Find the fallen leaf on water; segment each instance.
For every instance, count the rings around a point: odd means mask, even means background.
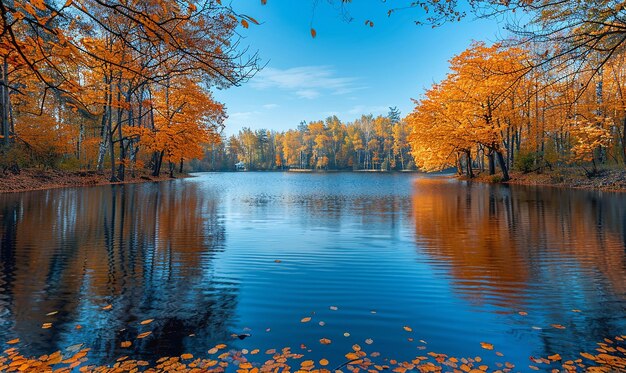
[[[373,339],[369,338],[365,340],[365,343],[369,345],[373,344],[374,340],[373,342]]]
[[[532,329],[537,330],[542,330],[542,328],[541,327],[533,326],[532,325]]]
[[[551,324],[552,327],[559,329],[566,329],[566,327],[560,324]]]
[[[314,365],[314,361],[312,360],[306,360],[302,362],[301,361],[301,366],[304,367],[312,367]]]
[[[127,348],[131,346],[132,344],[132,342],[128,341],[124,341],[122,342],[121,342],[120,346],[123,348]]]
[[[326,345],[331,344],[331,340],[326,338],[323,338],[319,340],[320,343],[324,345]]]
[[[583,312],[581,310],[577,309],[572,309],[572,312],[578,313]]]
[[[50,316],[54,315],[58,313],[58,311],[53,311],[48,313],[47,312],[46,316]]]
[[[334,311],[338,310],[338,307],[336,306],[330,306],[329,309]]]
[[[403,329],[408,332],[412,332],[413,331],[411,327],[407,326],[404,326]]]
[[[137,336],[138,339],[142,339],[148,336],[153,333],[150,331],[142,333]]]
[[[301,322],[304,323],[311,321],[311,317],[305,317],[301,319]]]
[[[378,312],[374,310],[371,310],[370,312],[371,314],[375,314]]]
[[[369,355],[373,357],[378,357],[380,356],[380,352],[373,352]]]
[[[330,362],[326,359],[321,359],[320,361],[319,359],[319,364],[322,366],[327,366],[329,363]]]
[[[261,351],[259,349],[255,349],[251,351],[250,354],[255,355],[253,354],[257,354]]]
[[[521,311],[517,313],[522,316],[527,316],[528,314],[527,312]]]
[[[504,356],[505,355],[501,352],[496,352],[496,355],[500,357]]]
[[[325,322],[324,321],[320,321],[319,324],[321,326],[325,326]]]
[[[274,349],[269,349],[265,351],[265,354],[272,355],[276,353],[276,350]]]
[[[186,354],[182,354],[181,357],[183,359],[192,359],[193,357],[193,355],[189,353],[184,353]]]
[[[344,337],[349,337],[350,335],[350,333],[346,332],[343,333]]]
[[[140,325],[141,324],[142,325],[146,325],[151,323],[155,320],[153,319],[149,319],[141,321]]]
[[[6,344],[12,345],[10,344],[16,344],[20,342],[20,340],[21,339],[17,338],[6,342]]]
[[[103,309],[101,310],[110,310],[112,309],[112,305],[110,304],[101,308]]]
[[[42,329],[48,329],[52,327],[52,323],[45,323],[42,325]]]
[[[278,260],[278,259],[273,262],[277,263],[281,263],[281,260]]]
[[[489,350],[493,350],[494,348],[493,344],[488,343],[484,342],[480,342],[482,348],[485,349]]]
[[[538,367],[533,365],[529,365],[529,368],[533,370],[539,370],[539,369]]]
[[[548,356],[548,359],[551,361],[558,361],[562,359],[559,353],[556,354]]]
[[[208,354],[212,355],[213,354],[217,353],[219,350],[218,348],[214,347],[208,350]]]

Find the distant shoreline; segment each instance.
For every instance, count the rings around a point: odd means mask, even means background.
[[[8,174],[0,177],[0,193],[14,193],[62,188],[80,187],[157,182],[193,177],[195,173],[251,173],[258,172],[331,174],[342,173],[408,174],[417,174],[422,172],[414,170],[327,170],[305,169],[271,170],[236,171],[195,171],[190,173],[177,174],[172,179],[167,172],[158,177],[154,177],[146,171],[138,172],[134,178],[127,175],[126,181],[118,182],[111,182],[109,172],[99,173],[95,171],[73,171],[30,169],[23,169],[18,175]],[[580,171],[575,169],[558,169],[542,173],[531,173],[511,172],[511,180],[504,182],[498,181],[498,175],[489,175],[480,172],[473,178],[449,172],[429,174],[452,177],[462,181],[507,185],[539,186],[616,192],[626,192],[626,170],[603,170],[596,176],[588,178]]]

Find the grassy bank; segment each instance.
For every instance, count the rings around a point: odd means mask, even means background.
[[[115,184],[120,184],[146,182],[152,182],[170,180],[169,174],[165,173],[158,177],[153,177],[148,171],[137,172],[134,178],[128,174],[123,182],[110,182],[110,173],[98,173],[95,171],[69,171],[55,170],[33,169],[22,169],[19,174],[8,173],[0,176],[0,193],[32,191],[57,188],[89,186]],[[177,178],[189,176],[187,174],[176,175]]]

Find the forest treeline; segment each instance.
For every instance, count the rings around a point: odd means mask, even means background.
[[[123,181],[126,174],[146,167],[157,177],[164,168],[171,173],[189,159],[202,156],[206,145],[218,141],[225,116],[225,107],[212,98],[212,87],[224,88],[244,82],[257,71],[257,56],[240,46],[236,28],[259,22],[250,17],[238,14],[218,0],[200,2],[169,0],[152,0],[113,2],[107,0],[67,1],[32,0],[16,2],[1,0],[0,8],[0,171],[18,173],[22,167],[110,170],[111,181]]]
[[[415,101],[416,109],[403,120],[396,114],[378,117],[366,116],[347,124],[334,117],[307,123],[287,132],[241,130],[239,134],[225,139],[221,135],[226,114],[224,105],[212,99],[211,90],[245,83],[259,68],[257,56],[241,46],[238,28],[259,24],[254,18],[239,14],[220,1],[146,0],[139,1],[71,0],[63,2],[45,0],[1,1],[0,8],[0,171],[6,175],[27,167],[97,170],[116,182],[145,168],[157,177],[165,168],[171,175],[195,158],[201,159],[192,166],[201,169],[233,169],[240,165],[247,169],[352,169],[385,170],[418,168],[427,171],[455,167],[472,178],[477,169],[495,175],[497,167],[506,181],[512,167],[527,172],[573,165],[582,167],[590,177],[605,167],[626,164],[626,20],[626,2],[611,0],[573,2],[544,0],[518,1],[477,0],[470,2],[474,11],[486,16],[522,11],[522,22],[509,24],[510,40],[490,45],[478,41],[450,61],[450,74]],[[429,13],[428,21],[434,25],[463,18],[457,1],[425,1],[410,7]],[[347,8],[351,1],[341,1]]]
[[[411,129],[410,142],[418,168],[429,171],[456,165],[458,172],[473,177],[476,169],[495,175],[497,164],[502,172],[493,179],[508,180],[511,167],[527,172],[563,167],[580,166],[588,176],[597,175],[602,168],[626,165],[626,23],[625,19],[626,3],[622,1],[592,0],[584,2],[570,2],[543,0],[501,2],[487,0],[475,2],[488,12],[521,10],[526,12],[526,22],[508,24],[511,37],[493,45],[477,42],[450,60],[450,71],[446,78],[430,87],[416,102],[415,110],[406,119]],[[442,17],[452,15],[449,9],[438,9]]]
[[[194,170],[212,171],[237,170],[275,170],[298,169],[337,170],[415,170],[415,163],[411,155],[408,141],[409,129],[396,107],[391,107],[387,116],[364,115],[352,122],[343,123],[337,116],[332,116],[322,121],[302,122],[296,129],[280,132],[263,129],[255,130],[244,128],[234,135],[210,146],[201,160],[190,162]]]
[[[476,168],[494,175],[497,163],[504,180],[508,180],[511,166],[525,172],[575,164],[584,168],[589,176],[598,172],[600,165],[626,165],[626,100],[624,86],[626,79],[626,53],[620,53],[597,70],[581,68],[585,61],[577,61],[571,66],[559,70],[531,67],[533,59],[541,58],[528,49],[520,47],[507,47],[500,44],[489,45],[474,43],[470,48],[450,60],[450,72],[444,80],[432,86],[416,104],[415,111],[406,118],[411,128],[410,142],[419,167],[427,171],[456,166],[459,172],[472,177]]]

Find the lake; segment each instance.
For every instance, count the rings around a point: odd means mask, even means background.
[[[581,351],[593,351],[598,341],[626,333],[626,194],[537,187],[494,185],[461,182],[449,177],[408,174],[346,173],[320,174],[287,173],[201,173],[195,177],[167,182],[52,190],[0,195],[0,342],[20,337],[20,352],[39,356],[83,342],[90,349],[90,362],[110,363],[124,354],[148,360],[187,353],[205,357],[208,349],[221,342],[235,349],[266,349],[290,346],[314,359],[329,358],[329,368],[342,364],[353,343],[394,359],[408,359],[432,351],[459,357],[480,355],[489,364],[508,361],[527,371],[530,358],[559,353],[564,359],[578,358]],[[482,349],[481,341],[495,345],[493,351]],[[135,337],[146,330],[153,334],[140,340]],[[121,348],[122,341],[133,341],[131,348]],[[328,338],[332,343],[321,345],[320,338]],[[154,318],[147,326],[139,322]]]

